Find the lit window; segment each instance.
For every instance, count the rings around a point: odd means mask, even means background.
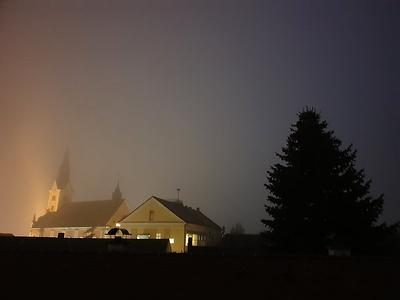
[[[189,238],[193,239],[192,240],[192,246],[198,246],[198,241],[199,235],[197,234],[188,233],[187,235],[186,233],[185,245],[188,246],[189,242]]]
[[[150,238],[150,234],[139,234],[138,236],[137,234],[137,239],[149,239]]]
[[[156,239],[161,239],[161,233],[156,233]]]
[[[174,244],[174,238],[169,238],[169,240],[170,244]]]
[[[190,236],[191,238],[191,234],[186,234],[185,241],[185,246],[188,246],[188,242]]]

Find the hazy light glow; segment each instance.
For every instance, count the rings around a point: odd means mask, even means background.
[[[266,171],[276,160],[275,153],[280,150],[299,111],[306,105],[317,107],[346,145],[351,142],[359,151],[359,164],[373,181],[372,191],[386,195],[384,220],[393,221],[399,218],[398,172],[400,168],[399,103],[400,35],[400,1],[311,1],[306,5],[297,1],[227,1],[148,0],[132,1],[74,1],[64,0],[22,1],[1,1],[0,11],[0,134],[4,146],[0,148],[0,232],[27,234],[34,212],[38,217],[45,211],[49,189],[53,183],[66,146],[70,148],[72,184],[76,201],[109,199],[119,177],[122,194],[134,208],[152,195],[169,199],[177,197],[177,187],[181,188],[179,196],[187,206],[197,207],[229,232],[231,226],[240,221],[247,233],[256,233],[263,229],[260,219],[264,217],[265,189],[263,185]]]

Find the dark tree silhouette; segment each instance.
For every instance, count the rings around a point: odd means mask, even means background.
[[[384,199],[382,194],[376,198],[370,195],[371,180],[365,180],[364,170],[356,170],[356,152],[351,145],[343,148],[340,140],[327,128],[327,124],[314,109],[307,108],[298,114],[298,121],[292,125],[286,146],[282,148],[282,153],[276,153],[282,162],[273,165],[267,173],[267,181],[265,185],[269,193],[265,209],[270,218],[262,220],[267,229],[264,234],[277,248],[284,251],[297,252],[322,253],[330,246],[351,247],[353,251],[365,247],[377,239],[390,228],[385,224],[377,225],[377,220],[382,211]]]
[[[243,234],[245,233],[245,229],[244,228],[240,222],[238,222],[231,228],[230,233],[231,234]]]

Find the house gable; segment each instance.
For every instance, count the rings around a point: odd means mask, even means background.
[[[162,223],[184,223],[184,221],[163,205],[156,198],[152,196],[125,218],[120,221],[122,223],[143,223],[147,222]]]

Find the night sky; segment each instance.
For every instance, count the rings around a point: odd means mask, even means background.
[[[168,199],[177,197],[176,187],[182,188],[180,195],[186,205],[199,208],[215,222],[229,230],[234,223],[241,222],[248,233],[257,233],[263,229],[260,219],[265,217],[264,206],[267,193],[264,187],[265,173],[277,159],[275,154],[284,144],[299,111],[306,106],[314,106],[345,145],[352,143],[358,151],[358,163],[372,181],[373,194],[385,193],[385,209],[382,220],[392,222],[400,219],[399,169],[400,165],[400,1],[319,1],[203,1],[70,1],[0,1],[0,184],[0,231],[26,235],[34,213],[43,214],[47,203],[48,191],[54,180],[65,150],[69,146],[75,201],[109,199],[119,177],[122,192],[132,209],[152,195]]]

